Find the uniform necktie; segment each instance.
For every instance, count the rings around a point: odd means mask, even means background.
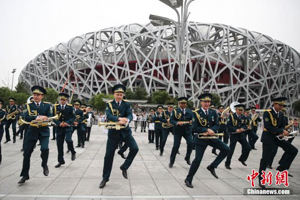
[[[63,106],[62,104],[62,110],[66,109],[65,108],[64,104]]]
[[[119,108],[120,105],[120,102],[117,103]]]
[[[208,115],[208,111],[206,109],[205,113],[206,117]]]
[[[36,104],[37,108],[41,107],[39,105],[39,103]]]

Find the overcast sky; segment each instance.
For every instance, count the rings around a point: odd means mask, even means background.
[[[29,61],[45,50],[50,48],[61,42],[66,42],[76,36],[110,27],[133,23],[139,23],[144,24],[148,23],[149,14],[154,14],[176,19],[176,15],[174,11],[158,0],[0,0],[0,59],[1,63],[0,80],[0,86],[12,85],[12,73],[13,67],[17,69],[14,78],[14,87],[16,84],[21,71]],[[290,46],[300,53],[300,0],[196,0],[190,4],[189,10],[191,13],[189,20],[194,21],[208,23],[220,23],[243,28],[265,34]]]

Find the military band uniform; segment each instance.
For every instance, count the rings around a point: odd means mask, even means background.
[[[89,112],[87,112],[88,119],[87,117],[88,120],[89,116],[90,114],[91,116],[91,118],[90,121],[91,119],[90,126],[86,126],[86,133],[85,140],[89,142],[90,138],[91,131],[95,117],[93,112],[91,111]]]
[[[72,139],[73,127],[73,123],[75,119],[75,114],[73,106],[70,104],[60,105],[62,104],[55,104],[53,108],[54,110],[54,115],[59,115],[59,119],[54,121],[56,125],[56,139],[58,154],[58,165],[65,164],[64,155],[64,140],[65,140],[67,144],[68,150],[70,150],[72,154],[71,160],[74,160],[76,152],[75,152],[73,143]],[[60,125],[63,121],[71,126],[64,127],[61,127]]]
[[[125,161],[121,166],[121,170],[127,170],[132,163],[139,149],[135,140],[132,135],[131,127],[127,126],[121,130],[111,129],[108,130],[108,137],[106,147],[106,151],[104,159],[103,175],[102,176],[104,181],[108,182],[109,180],[112,168],[115,151],[118,147],[119,142],[122,141],[129,147],[129,153]],[[126,100],[121,101],[120,105],[118,106],[117,102],[114,100],[107,103],[106,114],[108,121],[114,122],[118,122],[118,118],[123,117],[128,118],[129,122],[132,121],[132,113],[130,101]]]
[[[84,140],[83,142],[84,138],[85,130],[83,126],[83,123],[82,123],[85,118],[84,115],[83,111],[80,109],[78,109],[74,108],[75,112],[75,116],[76,116],[75,120],[78,124],[76,127],[74,124],[73,129],[73,133],[76,129],[77,131],[77,136],[78,140],[77,140],[78,142],[77,147],[83,147],[84,149]]]
[[[5,122],[6,112],[4,109],[0,109],[0,165],[2,161],[2,151],[1,142],[3,137],[4,129]],[[0,103],[3,104],[3,102],[4,101],[0,100]]]
[[[192,137],[192,127],[190,123],[181,125],[177,125],[178,121],[182,121],[187,122],[192,120],[192,111],[186,107],[183,111],[181,108],[178,108],[173,110],[170,120],[171,124],[173,124],[173,134],[174,140],[173,147],[171,152],[170,161],[169,167],[172,167],[175,161],[180,145],[182,137],[186,140],[187,146],[187,150],[186,154],[185,159],[189,164],[190,160],[190,156],[192,151],[193,144]]]
[[[155,116],[150,114],[147,116],[148,126],[148,142],[150,143],[154,143],[155,130],[150,130],[149,125],[150,127],[150,123],[154,123],[153,119],[154,117]]]
[[[23,161],[23,165],[22,170],[20,176],[22,176],[25,180],[18,182],[23,183],[29,179],[30,159],[32,152],[35,147],[38,139],[40,143],[41,157],[42,161],[41,165],[44,169],[44,175],[47,176],[49,172],[45,173],[45,169],[49,170],[48,169],[47,163],[49,155],[49,141],[50,131],[48,126],[37,127],[29,125],[27,132],[26,131],[24,139],[25,141],[24,146]],[[24,112],[24,118],[26,122],[30,122],[34,120],[39,116],[43,116],[52,117],[51,105],[42,101],[37,104],[36,102],[32,102],[27,104],[27,108]],[[46,92],[42,87],[38,86],[33,86],[32,89],[33,92],[39,91],[45,94]]]
[[[282,134],[285,127],[285,121],[282,113],[276,111],[274,107],[264,112],[263,117],[264,129],[262,135],[261,140],[263,148],[262,157],[260,161],[259,173],[259,180],[262,181],[262,172],[266,170],[266,168],[270,161],[275,150],[278,146],[281,147],[286,155],[280,164],[277,170],[281,171],[289,169],[292,163],[298,152],[298,149],[288,142],[289,141],[280,140],[275,136],[277,136]],[[272,101],[278,101],[282,100],[282,98],[277,98]],[[261,188],[265,186],[260,185]]]
[[[17,135],[16,134],[16,128],[17,118],[15,115],[14,119],[10,119],[6,121],[5,129],[6,135],[6,142],[11,141],[9,130],[9,129],[12,124],[13,136]],[[7,115],[12,113],[16,111],[17,109],[16,105],[11,105],[13,106],[7,105],[6,107],[6,111]]]
[[[248,142],[251,148],[251,149],[255,149],[254,146],[255,148],[255,144],[258,139],[258,137],[252,130],[252,125],[253,123],[250,115],[248,116],[244,116],[246,125],[247,128],[245,133],[248,138]]]
[[[262,121],[262,120],[259,116],[254,120],[252,121],[251,128],[252,132],[256,135],[257,135],[258,125],[258,123]],[[253,143],[252,141],[251,143],[249,142],[252,149],[255,149],[255,142]],[[250,118],[252,119],[252,114],[250,114]],[[251,141],[251,140],[249,137],[250,141]],[[251,108],[254,109],[256,108]]]
[[[169,129],[166,125],[166,127],[162,127],[162,136],[160,148],[160,154],[162,155],[164,151],[164,149],[168,136],[170,132],[173,134],[173,126],[170,122],[171,127],[170,125]],[[167,120],[171,118],[172,113],[171,113],[167,110],[168,111],[163,111],[162,117],[160,119],[161,122],[164,123],[168,123],[168,121]]]
[[[218,133],[223,133],[223,137],[221,136],[219,136],[219,139],[222,140],[222,137],[224,142],[226,144],[228,144],[228,139],[227,124],[227,120],[226,116],[225,118],[223,117],[222,119],[221,114],[222,113],[218,112],[218,116],[219,124]],[[213,154],[217,154],[216,152],[216,148],[214,147],[213,146],[212,152]],[[222,106],[219,106],[218,109],[220,109],[221,107],[225,108]]]
[[[162,135],[162,122],[160,121],[161,115],[159,112],[155,112],[153,119],[155,123],[155,142],[156,150],[158,150],[159,149],[161,145]]]
[[[230,150],[228,146],[218,138],[216,139],[202,139],[200,138],[205,136],[200,136],[198,137],[197,133],[203,133],[207,132],[207,128],[213,130],[216,134],[218,131],[219,125],[219,121],[218,116],[215,110],[209,109],[208,110],[208,114],[206,115],[203,109],[196,109],[193,114],[193,121],[192,125],[193,129],[193,133],[197,135],[194,136],[196,136],[194,140],[195,148],[195,158],[192,162],[189,172],[186,178],[186,180],[192,182],[193,178],[197,171],[199,167],[205,151],[208,145],[220,150],[220,152],[213,162],[210,165],[210,167],[217,168],[219,164],[223,161],[229,152]]]
[[[249,144],[246,139],[245,132],[237,133],[237,129],[243,128],[245,130],[247,129],[244,116],[242,114],[239,116],[238,117],[236,113],[230,115],[228,121],[227,126],[228,124],[228,129],[230,137],[230,143],[229,148],[230,146],[230,151],[228,155],[226,160],[225,165],[227,169],[230,168],[231,161],[236,145],[237,141],[238,142],[241,144],[242,148],[242,153],[238,160],[244,164],[248,157],[250,152],[251,148]]]

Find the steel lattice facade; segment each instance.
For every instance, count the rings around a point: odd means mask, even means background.
[[[27,64],[19,76],[19,81],[27,83],[28,87],[36,84],[60,90],[67,81],[68,83],[64,91],[71,93],[74,88],[79,98],[91,98],[94,94],[109,93],[112,86],[117,83],[122,83],[132,90],[138,87],[144,87],[149,94],[158,90],[165,90],[175,97],[178,93],[178,59],[176,59],[176,31],[173,26],[155,27],[151,25],[130,24],[124,26],[109,28],[75,37],[67,43],[61,43],[54,47],[41,53]],[[221,24],[207,24],[195,22],[189,22],[186,33],[186,40],[182,64],[184,68],[184,80],[185,92],[194,102],[199,103],[196,98],[203,92],[210,92],[219,94],[223,104],[228,104],[233,101],[237,101],[250,105],[259,104],[263,109],[271,104],[271,98],[275,96],[288,96],[290,104],[299,98],[300,86],[300,54],[290,47],[265,35],[240,28],[235,28]],[[194,45],[196,41],[215,40],[215,42],[206,46]]]

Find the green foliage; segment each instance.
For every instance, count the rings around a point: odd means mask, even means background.
[[[135,93],[133,92],[129,89],[127,89],[125,93],[126,100],[127,99],[135,99]]]
[[[55,90],[51,88],[45,88],[46,90],[46,95],[44,97],[43,101],[53,103],[57,102],[58,96],[59,93]]]
[[[106,102],[102,99],[105,98],[112,99],[114,98],[113,95],[106,95],[103,93],[99,94],[98,94],[94,96],[90,99],[89,104],[91,104],[92,107],[98,111],[104,111],[106,108]]]
[[[212,93],[212,98],[211,105],[215,105],[213,106],[218,107],[220,104],[221,106],[221,99],[219,95],[214,93]]]
[[[0,90],[0,96],[4,103],[3,107],[9,104],[9,98],[12,97],[16,99],[16,103],[17,105],[21,105],[27,102],[27,100],[30,95],[31,94],[16,91],[12,91],[7,87],[1,87]]]
[[[127,89],[125,93],[126,99],[131,99],[146,100],[148,98],[148,94],[145,88],[139,87],[134,91],[133,91],[129,89]]]
[[[29,97],[31,93],[28,89],[27,90],[26,83],[24,82],[20,82],[16,85],[15,89],[17,93],[23,93],[28,95]]]

